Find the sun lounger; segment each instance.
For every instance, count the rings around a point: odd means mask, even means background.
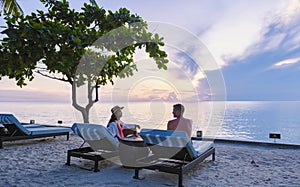
[[[58,127],[52,127],[34,124],[23,124],[19,122],[17,118],[15,118],[15,116],[11,114],[0,114],[0,124],[1,124],[7,129],[6,134],[1,134],[0,139],[0,148],[3,148],[3,142],[6,141],[12,141],[16,140],[29,139],[47,137],[53,137],[62,135],[66,135],[68,141],[69,137],[70,128]]]
[[[163,130],[151,129],[141,129],[140,135],[153,153],[146,158],[139,160],[140,164],[145,166],[135,168],[135,173],[134,178],[139,179],[139,171],[142,169],[158,170],[159,171],[178,175],[178,186],[182,186],[183,174],[193,168],[198,164],[202,162],[211,155],[213,160],[215,160],[215,149],[213,146],[213,142],[209,141],[200,141],[192,138],[192,142],[187,136],[186,132],[180,131]]]
[[[94,170],[95,172],[99,171],[98,166],[98,162],[107,159],[114,157],[119,155],[118,154],[119,142],[110,134],[104,126],[95,124],[90,124],[74,123],[71,129],[73,130],[74,134],[78,135],[83,139],[85,143],[89,144],[89,147],[83,147],[82,148],[83,144],[77,149],[68,150],[67,156],[67,160],[66,165],[70,165],[71,161],[71,157],[74,157],[86,159],[94,161]]]

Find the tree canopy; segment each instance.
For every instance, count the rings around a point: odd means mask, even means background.
[[[70,83],[72,87],[73,106],[79,110],[79,107],[75,101],[76,92],[75,87],[81,85],[86,81],[90,84],[88,89],[89,95],[93,91],[92,84],[101,85],[105,85],[110,82],[113,83],[113,78],[118,77],[122,78],[133,75],[133,73],[137,68],[133,56],[137,49],[144,49],[156,63],[159,69],[167,69],[166,65],[168,61],[166,52],[160,48],[164,45],[162,37],[147,30],[147,23],[139,16],[135,14],[131,14],[129,10],[125,8],[121,8],[115,12],[101,8],[95,3],[89,4],[85,3],[80,12],[70,9],[68,1],[64,0],[60,1],[54,0],[41,0],[47,9],[47,11],[39,10],[26,16],[21,14],[9,15],[5,16],[7,27],[1,32],[4,36],[1,41],[0,50],[0,77],[7,76],[11,79],[15,79],[18,86],[22,87],[26,84],[26,80],[33,81],[35,73],[54,79]]]
[[[4,13],[13,14],[23,14],[23,11],[19,5],[16,0],[0,0],[1,9],[0,12],[0,16],[2,12],[3,9]]]

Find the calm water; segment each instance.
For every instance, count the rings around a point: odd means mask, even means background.
[[[272,142],[275,140],[269,138],[269,133],[281,133],[281,139],[275,142],[284,143],[300,144],[300,102],[252,102],[237,102],[229,101],[225,103],[226,105],[226,111],[224,103],[218,103],[214,105],[210,102],[194,103],[183,103],[186,107],[185,117],[191,118],[193,121],[194,134],[196,130],[202,130],[205,136],[212,136],[220,138],[239,140],[247,140],[268,142]],[[143,128],[154,128],[165,129],[167,121],[172,118],[172,107],[173,103],[155,102],[133,102],[129,103],[98,103],[94,105],[90,115],[90,122],[105,125],[109,119],[110,115],[110,108],[115,105],[125,106],[122,120],[125,122],[138,124]],[[64,126],[70,126],[75,122],[82,122],[82,118],[80,113],[71,107],[70,103],[28,103],[0,102],[0,113],[12,113],[22,122],[29,122],[32,118],[38,123],[57,124],[57,120],[62,120]]]

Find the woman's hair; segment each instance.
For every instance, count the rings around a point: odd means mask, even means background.
[[[115,114],[113,113],[110,118],[109,122],[107,123],[116,122],[114,121],[118,120]]]
[[[109,123],[113,122],[117,120],[121,120],[120,119],[122,115],[122,113],[120,109],[119,111],[117,111],[113,113],[112,113],[111,117],[109,121]]]

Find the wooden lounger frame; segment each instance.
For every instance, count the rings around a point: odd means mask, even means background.
[[[211,155],[214,162],[215,158],[215,148],[211,147],[203,153],[196,158],[190,161],[181,160],[167,159],[163,159],[161,162],[158,158],[157,160],[157,164],[149,165],[150,166],[139,167],[135,168],[135,173],[134,177],[135,179],[139,179],[139,171],[143,169],[156,170],[163,172],[174,174],[178,174],[178,186],[181,187],[183,182],[183,174],[187,172],[193,168],[198,164],[202,162]],[[146,160],[149,161],[149,159]]]
[[[70,166],[71,164],[71,157],[74,157],[86,159],[94,161],[94,166],[93,171],[96,172],[100,171],[98,167],[99,165],[99,161],[105,160],[113,157],[118,156],[118,151],[102,152],[96,152],[90,147],[82,147],[84,148],[80,148],[69,150],[68,149],[67,156],[67,160],[66,165]]]

